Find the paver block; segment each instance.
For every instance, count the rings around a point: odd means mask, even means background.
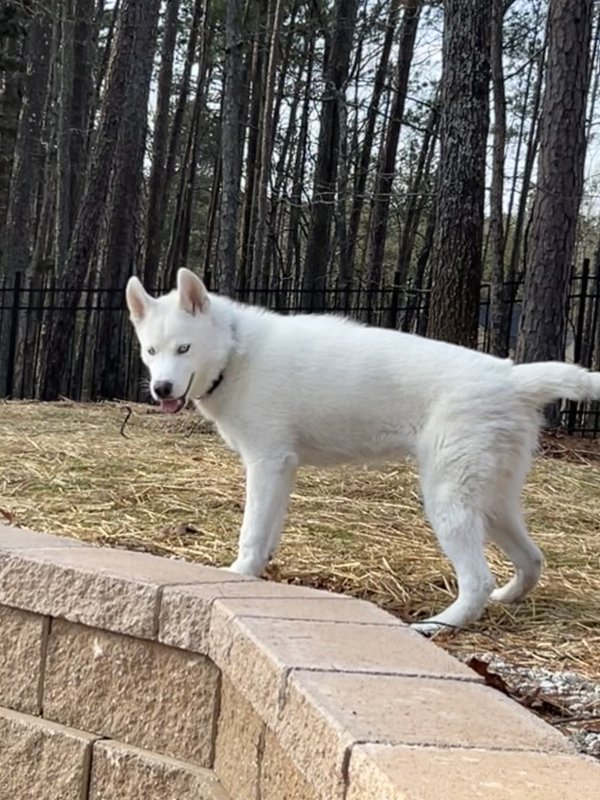
[[[48,548],[85,547],[85,544],[76,539],[35,532],[28,529],[11,526],[0,525],[0,550],[22,550]]]
[[[89,773],[93,736],[37,718],[9,710],[0,709],[0,800],[82,800],[85,796]]]
[[[0,706],[32,714],[40,714],[42,659],[43,659],[49,619],[16,609],[0,606]]]
[[[401,623],[386,625],[241,617],[233,617],[228,608],[230,600],[221,600],[215,603],[211,617],[209,653],[213,660],[252,703],[269,725],[273,726],[279,710],[287,673],[292,669],[346,671],[451,677],[477,682],[481,681],[473,671]]]
[[[252,615],[264,616],[255,612],[258,606],[251,603],[261,603],[264,611],[277,609],[276,601],[285,599],[285,603],[295,603],[297,614],[302,606],[318,605],[313,601],[318,600],[319,606],[328,601],[338,603],[337,599],[333,601],[328,593],[305,587],[291,586],[270,581],[248,578],[230,582],[165,587],[161,601],[159,632],[159,640],[166,644],[201,653],[208,653],[210,619],[214,602],[219,599],[228,598],[236,599],[241,607],[246,607]],[[234,575],[225,571],[219,571],[220,576]],[[351,602],[348,598],[341,598],[341,603]],[[267,616],[279,616],[275,613]]]
[[[567,738],[514,701],[492,688],[469,682],[381,675],[304,672],[298,671],[291,676],[283,716],[291,716],[295,702],[308,700],[317,711],[350,733],[352,737],[367,742],[383,741],[387,743],[478,747],[497,749],[573,752],[574,748]]]
[[[317,800],[321,800],[314,790],[282,749],[273,733],[267,729],[260,773],[260,800]]]
[[[217,582],[245,580],[230,573],[185,562],[167,559],[146,554],[108,548],[86,547],[69,547],[14,551],[0,551],[0,603],[113,631],[148,638],[156,638],[158,625],[158,604],[161,587],[168,584]]]
[[[231,617],[252,617],[309,622],[325,622],[396,626],[408,629],[407,625],[383,610],[368,602],[325,592],[321,592],[316,596],[299,597],[283,595],[271,598],[254,597],[250,598],[235,597],[233,587],[229,587],[231,596],[217,598],[215,604],[219,610]]]
[[[97,742],[94,748],[89,800],[154,800],[230,800],[220,786],[213,772],[165,756],[161,756],[121,743],[109,741]]]
[[[438,800],[442,795],[453,800],[564,800],[571,798],[593,800],[600,795],[600,765],[584,757],[542,753],[490,751],[480,750],[395,747],[384,745],[357,745],[352,751],[349,768],[349,785],[347,800],[364,800],[369,797],[378,800]]]
[[[225,677],[222,684],[220,711],[217,730],[215,757],[215,771],[227,793],[235,800],[256,800],[258,788],[259,763],[264,743],[264,724],[251,706]]]
[[[90,731],[143,748],[193,762],[204,767],[210,767],[220,678],[218,669],[204,656],[186,653],[154,643],[92,629],[59,620],[53,622],[48,645],[43,707],[45,716],[61,723]]]
[[[357,743],[381,743],[563,752],[574,751],[567,739],[514,702],[492,689],[478,684],[455,680],[423,679],[383,675],[299,671],[292,673],[289,679],[283,709],[274,729],[282,747],[304,775],[327,797],[341,797],[341,778],[350,747]]]

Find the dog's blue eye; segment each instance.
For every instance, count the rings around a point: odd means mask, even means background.
[[[178,346],[177,350],[177,354],[184,354],[188,352],[190,348],[190,344],[186,344]]]
[[[149,355],[153,356],[154,354],[155,356],[156,351],[154,347],[149,347],[147,351]]]

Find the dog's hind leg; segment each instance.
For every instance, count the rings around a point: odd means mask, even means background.
[[[519,506],[511,506],[507,504],[500,512],[491,519],[488,529],[489,538],[505,553],[515,566],[515,575],[507,584],[495,590],[491,595],[491,600],[504,603],[512,603],[523,599],[536,585],[540,577],[543,566],[543,554],[529,536]]]
[[[254,461],[246,465],[246,500],[237,558],[228,569],[241,574],[260,576],[278,545],[297,468],[297,458],[292,455],[285,455],[279,458]]]
[[[462,627],[476,620],[481,616],[494,585],[494,580],[487,563],[484,552],[485,530],[485,520],[482,514],[470,507],[448,497],[445,501],[440,498],[426,500],[427,514],[443,550],[452,563],[456,573],[458,585],[458,597],[452,604],[439,614],[421,623],[417,623],[412,626],[423,633],[432,633],[443,627]]]
[[[458,582],[458,598],[440,613],[422,623],[416,623],[414,627],[424,633],[432,633],[444,627],[463,627],[481,617],[495,583],[485,557],[489,477],[498,467],[474,442],[469,429],[459,427],[440,430],[439,422],[431,431],[426,431],[418,456],[425,513],[436,535],[442,549],[453,565]]]
[[[506,451],[506,458],[504,469],[499,473],[488,520],[488,536],[506,555],[515,566],[515,575],[507,584],[495,590],[491,596],[491,600],[504,603],[512,603],[521,600],[536,586],[543,568],[543,554],[528,534],[521,507],[521,496],[523,487],[530,465],[536,437],[537,416],[532,419],[527,419],[519,432],[519,436]]]

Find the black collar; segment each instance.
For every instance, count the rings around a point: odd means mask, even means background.
[[[218,387],[224,379],[224,370],[219,375],[213,382],[208,390],[205,394],[202,399],[206,398],[213,394],[213,393]]]
[[[224,378],[225,367],[226,368],[229,361],[230,356],[229,355],[227,361],[223,369],[218,376],[213,382],[207,391],[200,399],[201,402],[206,399],[212,395],[220,385]],[[235,322],[232,321],[231,326],[231,330],[232,338],[235,342],[237,336],[237,332]]]

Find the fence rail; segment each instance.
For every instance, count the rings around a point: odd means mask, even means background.
[[[53,279],[26,279],[17,274],[0,279],[0,396],[22,399],[47,398],[44,367],[50,344],[47,330],[58,323],[67,333],[59,378],[60,394],[76,400],[115,399],[143,400],[149,398],[136,341],[126,313],[123,286],[86,286],[81,292]],[[257,287],[240,294],[237,299],[260,304],[283,313],[323,310],[343,314],[373,325],[395,328],[424,335],[427,328],[429,305],[429,290],[359,287],[352,288],[326,287],[318,293],[303,290],[283,282],[268,289]],[[568,302],[568,325],[564,357],[588,367],[600,363],[600,335],[599,326],[600,296],[599,275],[591,276],[587,259],[579,274],[571,279]],[[572,433],[597,436],[600,432],[600,403],[564,403],[561,411],[563,424]],[[507,344],[510,355],[514,353],[521,310],[522,284],[517,282],[505,286],[508,318]],[[484,283],[481,290],[479,325],[479,348],[487,352],[490,346],[490,286]]]

